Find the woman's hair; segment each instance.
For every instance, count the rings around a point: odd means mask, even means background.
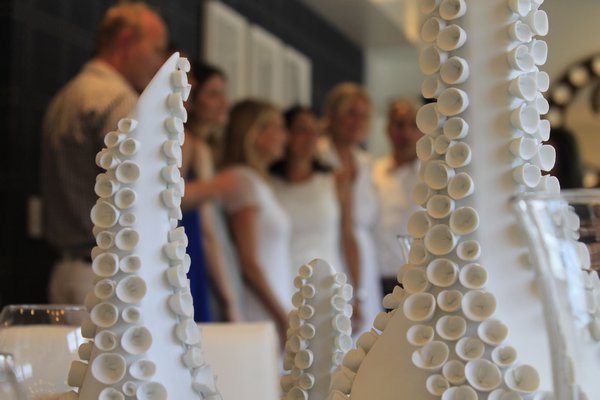
[[[203,86],[208,80],[214,76],[218,76],[226,80],[226,76],[224,72],[219,68],[215,66],[194,60],[191,63],[191,68],[190,72],[196,84],[192,86],[189,98],[193,100],[199,88]]]
[[[285,124],[288,134],[292,134],[290,131],[298,116],[305,113],[310,114],[316,117],[314,111],[308,107],[300,105],[296,105],[287,109],[283,114]],[[274,163],[269,169],[270,173],[281,178],[286,179],[287,177],[287,165],[289,154],[289,148],[286,148],[284,158]],[[330,167],[322,163],[317,159],[312,160],[312,168],[313,172],[331,172],[332,170]]]
[[[330,90],[326,96],[324,111],[323,130],[327,135],[331,136],[331,115],[337,115],[345,111],[350,104],[350,102],[356,98],[360,98],[370,105],[371,103],[370,97],[366,90],[356,83],[350,82],[345,82],[337,85]]]
[[[556,161],[552,173],[559,181],[562,189],[575,188],[579,188],[583,186],[583,171],[579,151],[576,140],[572,133],[566,129],[562,128],[555,128],[551,130],[550,137],[548,142],[554,146],[556,151]]]
[[[257,156],[250,140],[251,132],[258,130],[263,129],[273,116],[278,115],[280,111],[274,105],[267,101],[259,99],[246,99],[235,104],[231,110],[229,122],[225,129],[224,136],[224,145],[222,162],[222,166],[225,167],[240,164],[247,165],[261,172]]]

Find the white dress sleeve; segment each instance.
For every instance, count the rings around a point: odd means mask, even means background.
[[[246,168],[237,167],[225,171],[221,173],[221,178],[225,179],[226,183],[225,188],[222,194],[221,199],[224,208],[227,213],[231,214],[246,208],[258,207],[259,203],[258,182],[259,177]]]

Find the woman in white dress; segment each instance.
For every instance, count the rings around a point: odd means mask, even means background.
[[[224,141],[223,164],[224,170],[216,177],[222,190],[221,196],[228,218],[232,236],[237,251],[246,290],[244,309],[247,320],[253,321],[271,320],[275,323],[281,339],[284,340],[287,327],[287,313],[292,309],[291,300],[293,292],[290,252],[290,223],[287,215],[280,205],[273,191],[268,174],[268,167],[283,155],[286,140],[281,113],[272,104],[259,100],[245,100],[236,104],[231,110],[230,121],[225,131]]]
[[[315,114],[307,108],[297,106],[288,110],[284,115],[288,136],[288,142],[285,158],[271,166],[271,173],[275,176],[274,183],[275,192],[290,217],[292,224],[291,249],[293,272],[295,276],[298,267],[316,258],[324,259],[339,272],[347,272],[342,260],[346,259],[356,269],[358,251],[353,229],[350,203],[346,200],[351,197],[351,187],[343,175],[337,174],[317,160],[318,123]]]
[[[320,143],[321,158],[342,173],[347,174],[352,183],[352,193],[351,200],[354,231],[358,245],[360,265],[357,277],[352,283],[355,289],[355,298],[361,311],[362,321],[354,321],[353,334],[356,338],[360,333],[370,329],[377,313],[382,311],[382,295],[379,279],[378,261],[374,239],[374,230],[377,218],[377,199],[372,176],[372,163],[369,155],[359,147],[365,139],[368,131],[371,109],[370,99],[365,90],[353,83],[342,83],[333,88],[326,97],[323,127],[326,136]]]

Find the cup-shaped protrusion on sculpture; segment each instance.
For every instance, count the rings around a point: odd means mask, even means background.
[[[131,381],[127,381],[121,386],[124,395],[130,397],[131,397],[135,396],[137,389],[138,385],[135,382]]]
[[[135,306],[127,306],[122,312],[122,319],[127,323],[131,324],[135,324],[141,321],[142,317],[141,312],[139,308]]]
[[[446,87],[442,82],[437,76],[433,75],[433,76],[426,77],[423,81],[421,85],[421,93],[425,99],[430,99],[437,98],[439,95]]]
[[[180,92],[176,92],[170,94],[167,98],[167,106],[172,115],[180,119],[184,122],[188,121],[187,120],[187,112],[183,104],[183,99]]]
[[[437,304],[440,309],[445,312],[453,312],[458,311],[461,307],[463,296],[462,292],[458,290],[452,289],[454,290],[444,290],[440,292],[437,296]]]
[[[95,283],[94,290],[94,294],[97,298],[101,300],[105,300],[113,296],[115,290],[116,282],[113,280],[107,279],[103,279]]]
[[[95,274],[101,277],[106,278],[114,276],[117,272],[119,267],[119,263],[118,256],[113,253],[103,253],[94,258],[92,262],[92,269]]]
[[[479,264],[475,263],[471,263],[466,265],[462,267],[459,276],[459,281],[465,288],[470,289],[480,289],[484,287],[487,282],[488,278],[488,274],[486,269]]]
[[[107,147],[108,148],[112,148],[118,146],[127,136],[123,133],[116,131],[112,131],[107,133],[104,137],[104,143]]]
[[[421,322],[430,320],[433,316],[436,306],[435,299],[433,295],[429,293],[416,293],[408,296],[403,305],[403,309],[404,313],[408,319],[414,322]]]
[[[117,126],[119,131],[124,133],[128,133],[132,132],[136,129],[138,125],[138,121],[134,119],[128,118],[123,118],[118,121],[118,122]]]
[[[182,288],[187,286],[187,277],[185,271],[181,265],[177,265],[167,269],[166,274],[168,283],[175,288]]]
[[[526,18],[527,22],[531,28],[534,33],[539,36],[544,36],[548,34],[549,26],[548,17],[545,11],[537,9],[539,10],[533,10],[528,14]]]
[[[179,170],[176,165],[168,165],[161,170],[161,175],[164,180],[168,183],[174,184],[179,182],[181,178],[181,176]]]
[[[75,360],[71,364],[67,379],[67,385],[74,387],[81,387],[83,383],[88,367],[88,364],[84,363],[85,362]]]
[[[434,153],[434,141],[431,136],[424,135],[417,141],[416,146],[416,150],[418,158],[423,161],[427,161],[433,157]]]
[[[515,13],[523,17],[527,16],[531,10],[532,7],[531,0],[508,0],[508,4],[511,10]]]
[[[140,238],[139,234],[136,229],[130,228],[123,228],[116,233],[115,238],[115,244],[118,249],[125,251],[130,251],[134,250],[137,246]]]
[[[472,152],[470,147],[467,143],[463,142],[459,142],[450,146],[447,151],[445,155],[445,160],[448,165],[452,168],[461,168],[466,166],[470,164],[472,157]]]
[[[138,355],[144,353],[149,349],[152,344],[152,336],[150,332],[146,327],[140,326],[132,326],[127,329],[123,334],[121,338],[121,347],[128,353],[134,355]]]
[[[350,393],[351,388],[356,374],[347,367],[342,366],[342,367],[332,374],[331,378],[330,389],[333,390],[338,390],[343,393]]]
[[[174,294],[169,297],[168,303],[171,310],[176,314],[180,316],[191,318],[194,312],[193,299],[191,294],[185,290],[179,290]]]
[[[313,268],[311,265],[307,264],[304,264],[298,268],[298,274],[301,278],[306,279],[310,278],[313,274]]]
[[[525,163],[513,169],[512,174],[513,178],[516,182],[526,186],[530,188],[535,188],[540,183],[541,177],[541,171],[539,167],[530,163]]]
[[[537,110],[539,114],[543,115],[548,113],[550,108],[549,102],[548,101],[542,94],[538,93],[535,98],[532,105]]]
[[[441,219],[446,217],[450,215],[453,210],[455,205],[453,200],[449,197],[445,195],[434,195],[427,201],[426,208],[427,212],[430,217],[437,219]]]
[[[177,242],[184,246],[188,246],[188,238],[185,232],[185,228],[182,226],[170,230],[168,233],[168,241],[171,242]]]
[[[351,330],[351,324],[350,319],[348,316],[341,314],[337,314],[332,320],[332,325],[333,329],[339,332],[347,332],[350,328]]]
[[[120,186],[119,182],[110,178],[107,174],[99,174],[96,179],[96,182],[94,188],[95,193],[101,198],[106,198],[111,196],[116,193]]]
[[[427,232],[430,228],[432,224],[431,220],[428,216],[426,211],[420,210],[415,212],[409,217],[408,224],[408,233],[415,238],[420,238],[424,237]]]
[[[88,339],[92,339],[95,337],[96,331],[96,327],[91,319],[88,318],[83,321],[81,325],[81,334],[83,338]],[[91,311],[92,310],[86,307],[87,311]]]
[[[183,343],[189,345],[196,345],[200,343],[201,338],[201,334],[199,329],[192,318],[186,318],[177,324],[175,331],[177,338]]]
[[[298,335],[294,335],[289,337],[287,344],[288,347],[289,345],[289,350],[290,350],[295,353],[299,351],[303,350],[307,348],[308,344],[307,340],[303,338]]]
[[[167,158],[179,167],[181,167],[182,155],[181,146],[178,141],[174,140],[168,140],[164,142],[162,148],[163,152]]]
[[[458,277],[458,266],[452,260],[444,258],[437,258],[432,260],[427,267],[426,274],[428,280],[434,285],[440,287],[450,287],[455,283]]]
[[[504,381],[507,387],[512,390],[519,393],[532,393],[538,389],[540,382],[539,374],[535,368],[529,365],[521,365],[510,368],[506,371],[504,377]]]
[[[436,154],[441,155],[445,155],[448,150],[451,144],[451,142],[447,137],[443,135],[438,135],[440,136],[435,137],[433,147]]]
[[[448,57],[447,53],[439,49],[436,45],[432,44],[422,49],[420,53],[419,60],[419,64],[422,71],[425,75],[432,75],[439,71],[441,65],[445,62]]]
[[[135,204],[137,195],[133,189],[125,187],[116,192],[114,200],[116,206],[122,209],[126,209],[131,207]]]
[[[485,359],[478,359],[467,362],[465,369],[465,375],[468,382],[474,389],[484,392],[488,392],[497,388],[502,382],[502,374],[497,365]]]
[[[105,201],[99,200],[93,207],[91,211],[91,219],[94,224],[100,228],[104,228],[105,229],[110,228],[116,224],[118,220],[119,216],[119,211],[111,204]]]
[[[467,9],[466,0],[442,0],[442,1],[439,7],[439,11],[440,15],[443,19],[448,21],[457,19],[465,15]]]
[[[406,334],[408,342],[412,345],[421,347],[428,343],[432,341],[434,336],[434,330],[431,326],[419,324],[415,324],[408,329]]]
[[[385,295],[383,299],[383,305],[385,309],[390,309],[390,310],[398,308],[402,303],[407,294],[400,286],[395,286],[392,292]]]
[[[491,317],[495,311],[496,307],[496,301],[495,296],[491,293],[479,290],[471,290],[464,295],[462,301],[462,310],[465,316],[470,320],[478,322],[483,321]]]
[[[430,283],[427,278],[425,270],[419,267],[415,267],[410,269],[403,274],[402,281],[403,286],[405,291],[410,294],[415,293],[420,293],[426,291],[430,287]]]
[[[431,253],[438,256],[445,255],[451,252],[455,247],[457,243],[457,237],[448,225],[444,224],[439,224],[431,227],[425,236],[424,243],[427,250]],[[459,209],[452,213],[451,220],[452,223],[452,216],[454,216]]]
[[[387,326],[388,323],[392,316],[391,313],[383,312],[379,312],[375,318],[373,322],[373,327],[377,330],[381,332],[383,332]]]
[[[524,72],[529,72],[534,68],[535,64],[533,57],[529,54],[529,50],[527,46],[523,44],[516,47],[509,52],[507,56],[508,62],[510,66],[516,70]]]
[[[546,141],[550,138],[551,125],[550,121],[547,119],[541,119],[533,135],[542,141]]]
[[[445,391],[440,400],[477,400],[478,398],[477,392],[471,387],[466,385],[464,385],[457,387],[451,387]]]
[[[508,328],[502,321],[495,319],[489,319],[484,321],[479,325],[477,330],[479,338],[486,343],[493,346],[497,346],[503,343],[506,339],[508,335]]]
[[[128,273],[137,273],[140,269],[142,264],[140,257],[136,255],[132,255],[124,257],[120,260],[119,267],[123,272]]]
[[[174,71],[171,73],[170,80],[172,87],[176,89],[186,87],[188,84],[187,73],[186,75],[185,71],[177,70],[179,71]]]
[[[445,340],[454,341],[459,339],[465,335],[467,325],[466,321],[463,317],[450,315],[445,315],[440,318],[436,323],[436,331],[440,337],[441,337]],[[458,383],[452,382],[454,384]]]
[[[456,360],[450,360],[443,366],[442,371],[443,376],[453,385],[460,385],[464,383],[466,379],[465,372],[465,366],[463,362]]]
[[[443,126],[443,133],[448,139],[453,140],[463,139],[468,135],[469,127],[465,120],[459,117],[454,117],[447,119]]]
[[[124,183],[131,183],[136,182],[140,175],[140,168],[138,164],[132,161],[125,161],[118,165],[115,171],[115,176],[119,182]]]
[[[540,123],[540,114],[536,107],[525,104],[523,104],[512,112],[510,117],[512,125],[516,128],[525,132],[531,134],[535,133]]]
[[[167,392],[163,385],[157,382],[145,382],[138,387],[136,393],[136,399],[141,400],[167,400]]]
[[[168,132],[173,135],[178,135],[184,132],[184,125],[183,121],[179,118],[175,117],[168,117],[165,121],[165,126]]]
[[[511,346],[499,346],[494,349],[491,354],[491,358],[495,364],[502,368],[508,367],[512,365],[516,362],[517,356],[517,352],[515,348]]]
[[[314,338],[316,334],[316,329],[314,325],[310,323],[304,323],[298,330],[300,337],[306,340],[309,340]]]
[[[416,116],[416,120],[417,126],[423,133],[427,134],[431,134],[440,128],[445,120],[445,117],[439,112],[435,103],[430,103],[421,107],[418,111]]]
[[[548,47],[546,42],[542,40],[533,39],[528,45],[529,51],[536,65],[542,65],[546,63],[547,59],[548,51]]]
[[[461,236],[467,235],[473,232],[478,228],[479,224],[479,216],[477,212],[474,208],[470,207],[461,207],[452,212],[450,217],[449,224],[450,230],[455,234]]]
[[[433,341],[426,344],[422,347],[414,351],[412,355],[412,361],[414,365],[421,369],[435,371],[440,370],[449,357],[449,348],[444,342],[438,341]]]
[[[426,381],[426,388],[429,393],[433,395],[438,397],[442,396],[445,391],[449,389],[450,385],[448,381],[440,374],[433,374],[428,377]]]
[[[409,263],[413,265],[423,265],[430,260],[431,256],[427,249],[426,249],[424,241],[421,239],[415,239],[412,243],[409,252]],[[405,272],[401,269],[398,274],[400,277],[400,272]]]
[[[524,23],[519,20],[511,23],[508,27],[508,36],[513,40],[522,43],[526,43],[530,42],[533,36],[533,32],[528,24]]]
[[[463,360],[468,361],[479,359],[483,354],[485,350],[485,346],[483,342],[476,338],[467,336],[462,338],[456,343],[455,350],[456,354]]]
[[[186,247],[177,242],[169,242],[163,246],[163,253],[167,256],[169,260],[176,261],[181,261],[184,259],[186,252]]]
[[[420,7],[420,11],[425,14],[427,14],[431,13],[436,10],[439,5],[441,1],[442,0],[420,0],[419,5]]]
[[[450,168],[446,163],[440,160],[434,160],[427,163],[424,173],[424,180],[428,185],[431,189],[438,190],[444,189],[448,185],[448,181],[453,177],[455,173],[454,169]]]
[[[544,71],[538,71],[528,74],[535,78],[537,87],[538,92],[545,92],[549,89],[550,83],[550,79],[548,73]]]
[[[200,348],[198,347],[190,347],[184,354],[182,357],[184,364],[189,368],[196,368],[201,366],[205,364],[205,359]]]
[[[173,189],[166,189],[161,192],[161,198],[164,206],[170,209],[180,207],[182,195],[177,190]]]
[[[147,290],[147,286],[145,281],[142,277],[135,275],[131,275],[126,277],[125,277],[117,284],[116,291],[116,295],[118,299],[125,303],[131,304],[140,302],[146,294]]]
[[[464,83],[468,79],[470,71],[467,61],[460,57],[454,56],[446,60],[441,67],[440,71],[440,75],[443,81],[448,84],[457,84]]]
[[[99,166],[105,170],[109,170],[114,168],[118,166],[120,162],[120,160],[113,152],[109,151],[102,150],[101,155],[99,159]]]
[[[125,156],[132,156],[136,154],[139,149],[140,145],[140,142],[135,139],[131,138],[128,138],[124,140],[119,144],[119,151]]]
[[[432,192],[428,185],[424,182],[420,181],[413,186],[412,199],[417,205],[424,206],[430,197]]]
[[[538,140],[526,136],[522,136],[511,140],[510,147],[511,152],[516,156],[524,160],[529,160],[533,158],[538,152],[539,145]]]
[[[315,378],[313,374],[309,373],[303,373],[298,379],[298,387],[306,391],[314,387],[315,382]]]
[[[120,215],[118,220],[119,224],[125,227],[127,227],[135,225],[136,221],[136,217],[134,213],[128,212]]]
[[[509,91],[512,95],[527,101],[533,101],[538,93],[538,86],[536,81],[535,76],[528,74],[521,74],[512,80],[509,86]]]
[[[343,353],[342,356],[352,348],[352,339],[350,335],[345,333],[341,333],[343,334],[337,335],[334,339],[334,343],[336,347],[337,348]],[[335,362],[336,366],[340,362]]]
[[[442,50],[447,52],[457,50],[463,46],[467,39],[467,35],[463,28],[456,24],[452,24],[441,29],[437,37],[436,42],[437,46]]]
[[[447,117],[453,117],[465,111],[469,104],[469,99],[467,93],[464,91],[455,87],[451,87],[446,89],[439,95],[437,103],[437,109],[439,113]]]
[[[435,42],[440,31],[440,30],[444,28],[446,24],[445,21],[437,17],[431,17],[425,21],[421,29],[421,37],[424,42],[428,43]]]
[[[539,149],[537,153],[533,158],[533,163],[537,166],[544,171],[550,171],[553,167],[556,160],[556,152],[555,148],[551,145],[542,145]]]
[[[148,360],[140,359],[132,362],[129,368],[129,374],[134,378],[140,380],[146,380],[150,379],[155,375],[156,371],[156,365],[152,361]]]
[[[84,342],[79,346],[78,351],[77,353],[80,359],[83,360],[87,361],[91,358],[91,354],[93,349],[93,343],[91,342]]]
[[[466,261],[474,261],[478,260],[481,255],[481,247],[478,241],[474,240],[467,240],[458,244],[457,249],[457,255],[461,260]]]
[[[104,384],[109,385],[117,383],[125,376],[126,370],[126,361],[124,357],[116,353],[104,353],[96,357],[91,364],[91,371],[94,378]]]
[[[111,248],[113,246],[114,242],[114,233],[110,231],[100,231],[96,236],[96,242],[99,248],[103,250],[107,250]]]
[[[560,193],[561,188],[558,179],[554,176],[546,175],[541,177],[539,184],[536,186],[536,190],[546,192],[552,194],[556,194]]]

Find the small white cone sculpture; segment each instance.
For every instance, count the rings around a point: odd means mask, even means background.
[[[106,147],[99,152],[95,161],[107,171],[99,175],[95,187],[99,198],[91,212],[98,247],[92,251],[93,269],[98,278],[95,289],[85,300],[91,318],[82,325],[82,334],[92,342],[83,345],[79,353],[82,360],[73,362],[67,383],[79,387],[78,393],[71,392],[64,398],[84,400],[111,399],[136,399],[155,400],[178,399],[220,399],[210,367],[204,363],[201,347],[201,333],[193,319],[194,310],[188,282],[185,275],[191,263],[185,252],[187,239],[183,228],[176,227],[181,215],[180,205],[184,184],[177,167],[181,164],[181,147],[186,114],[182,103],[188,96],[190,87],[186,75],[190,63],[176,52],[164,64],[141,95],[132,117],[120,120],[117,131],[109,133],[105,140]]]
[[[295,308],[289,313],[289,326],[285,348],[284,369],[289,372],[281,377],[281,386],[284,392],[283,399],[309,399],[320,400],[325,399],[328,394],[331,380],[342,379],[353,371],[360,361],[344,364],[341,371],[332,376],[333,372],[339,367],[345,354],[352,347],[351,326],[352,307],[349,303],[352,297],[352,287],[346,283],[346,276],[342,273],[336,273],[333,267],[323,260],[316,259],[299,268],[294,284],[297,290],[292,299]]]

